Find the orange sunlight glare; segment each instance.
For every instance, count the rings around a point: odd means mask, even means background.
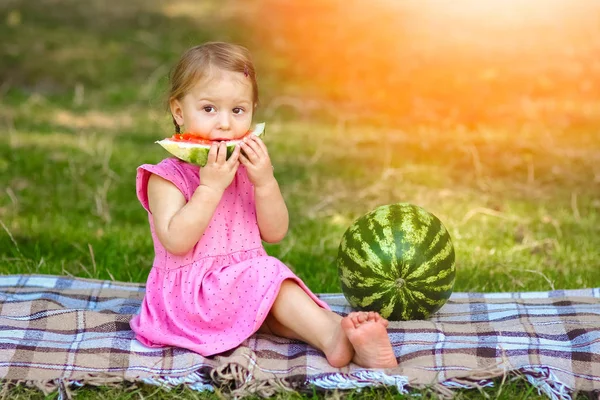
[[[507,27],[531,22],[558,23],[568,11],[575,8],[572,3],[561,0],[460,0],[456,1],[440,0],[433,2],[423,2],[419,6],[424,13],[435,14],[440,16],[439,22],[448,17],[457,19],[465,23],[503,25]],[[387,0],[391,3],[398,3],[392,0]]]
[[[511,119],[524,114],[523,104],[546,104],[551,100],[597,101],[600,84],[600,2],[589,0],[576,1],[560,0],[432,0],[417,1],[377,0],[369,2],[354,0],[306,0],[302,2],[279,0],[258,0],[260,17],[255,27],[262,43],[266,43],[287,62],[281,66],[281,74],[314,89],[323,98],[335,101],[336,106],[346,106],[354,112],[368,112],[398,118],[436,122],[443,120],[474,122],[483,119]],[[544,117],[539,113],[532,114],[530,106],[525,117]]]

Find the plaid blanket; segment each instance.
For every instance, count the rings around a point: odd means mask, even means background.
[[[575,390],[600,394],[600,288],[544,292],[500,293],[454,293],[446,305],[428,321],[390,322],[389,333],[399,364],[397,368],[385,370],[364,369],[353,365],[339,369],[330,367],[322,353],[302,343],[262,334],[251,337],[235,350],[209,358],[178,348],[147,349],[134,339],[128,324],[132,314],[136,313],[144,294],[144,286],[140,284],[40,275],[0,276],[0,378],[5,381],[33,383],[46,391],[60,389],[61,397],[68,397],[70,388],[84,384],[109,385],[126,380],[171,386],[183,384],[198,390],[211,390],[216,386],[227,388],[234,396],[253,393],[266,396],[281,390],[301,390],[313,387],[328,389],[346,389],[370,386],[392,386],[404,394],[411,388],[428,387],[450,397],[453,389],[491,386],[501,378],[524,377],[541,392],[553,399],[569,399]],[[322,294],[322,298],[338,313],[345,314],[351,311],[341,294]]]

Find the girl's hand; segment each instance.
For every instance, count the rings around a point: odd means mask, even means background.
[[[241,149],[246,154],[240,154],[239,157],[240,162],[245,166],[248,172],[248,177],[255,187],[261,187],[274,181],[273,168],[266,146],[260,138],[254,135],[250,135],[241,142]]]
[[[227,159],[227,147],[224,141],[219,144],[213,143],[209,151],[207,163],[205,166],[200,168],[200,185],[208,187],[222,193],[231,183],[239,166],[240,146],[237,145],[229,159]]]

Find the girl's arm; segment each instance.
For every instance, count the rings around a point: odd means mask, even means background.
[[[148,195],[149,207],[152,214],[156,233],[161,243],[168,252],[177,255],[183,255],[190,251],[201,238],[212,218],[225,190],[232,181],[239,165],[240,147],[236,146],[230,158],[226,159],[227,149],[225,142],[218,144],[214,143],[209,150],[207,164],[200,168],[200,184],[188,202],[176,186],[170,182],[156,175],[150,176],[148,184]]]
[[[156,234],[161,243],[169,253],[177,255],[185,255],[199,241],[210,221],[222,196],[223,192],[208,186],[200,185],[187,203],[183,195],[175,185],[153,173],[148,182],[148,200],[153,219]]]
[[[287,232],[289,223],[289,218],[288,211],[277,182],[275,178],[260,186],[255,186],[255,197],[257,220],[262,240],[269,243],[276,243],[282,240],[285,236]]]
[[[286,206],[278,184],[273,174],[273,167],[271,163],[267,148],[261,139],[254,135],[249,135],[241,142],[241,149],[244,151],[244,155],[240,154],[239,158],[241,163],[246,167],[250,181],[254,184],[255,204],[257,217],[257,221],[262,240],[269,243],[276,243],[283,239],[287,233],[289,221],[288,211]]]

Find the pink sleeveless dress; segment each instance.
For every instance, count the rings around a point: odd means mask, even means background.
[[[148,207],[147,186],[150,175],[155,174],[173,183],[182,193],[188,201],[199,184],[199,167],[169,157],[156,165],[145,164],[138,167],[136,186],[138,199],[147,211],[154,244],[155,259],[147,280],[146,291],[139,313],[132,318],[130,325],[140,343],[150,347],[171,346],[186,348],[205,356],[217,354],[236,347],[258,330],[267,316],[278,293],[282,281],[292,278],[320,307],[330,309],[326,303],[318,299],[294,273],[278,259],[268,256],[262,244],[256,218],[253,186],[249,180],[244,166],[240,165],[232,183],[225,191],[209,225],[200,240],[186,255],[178,256],[167,252],[156,236],[152,216]]]

